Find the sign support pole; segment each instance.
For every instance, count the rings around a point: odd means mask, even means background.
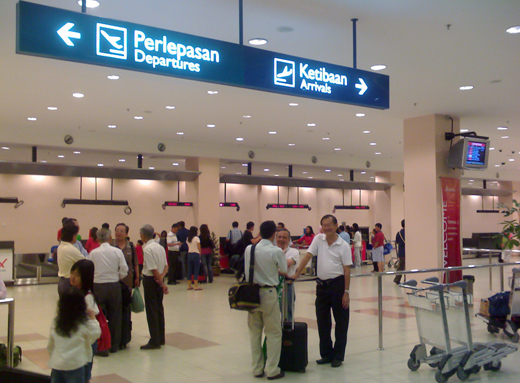
[[[353,18],[352,20],[351,18],[353,29],[353,68],[356,69],[357,69],[357,26],[356,24],[358,20],[357,18]]]

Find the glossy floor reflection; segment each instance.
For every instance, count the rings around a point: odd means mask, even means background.
[[[133,314],[133,327],[132,340],[127,349],[105,358],[95,358],[92,383],[199,382],[216,382],[237,383],[262,381],[253,377],[250,368],[250,352],[245,313],[229,310],[226,291],[235,280],[229,276],[220,276],[211,284],[203,285],[203,292],[187,291],[185,284],[171,286],[170,293],[165,299],[167,345],[160,350],[140,351],[139,346],[149,341],[145,313]],[[411,350],[418,341],[417,326],[413,308],[407,306],[405,291],[394,284],[390,276],[383,279],[384,350],[378,350],[377,279],[371,276],[364,278],[353,278],[351,286],[351,316],[346,358],[343,366],[333,369],[329,365],[319,366],[314,361],[319,358],[314,306],[314,282],[297,283],[296,288],[297,296],[295,317],[309,323],[309,365],[306,373],[288,373],[282,381],[315,382],[435,382],[435,370],[423,365],[417,372],[411,372],[406,365]],[[8,288],[10,295],[16,299],[15,342],[22,347],[24,358],[19,368],[49,374],[45,364],[48,359],[46,348],[50,325],[54,315],[57,296],[56,285],[42,285]],[[520,352],[503,359],[501,371],[496,373],[483,371],[470,377],[469,382],[516,382],[520,373]],[[498,269],[493,269],[493,290],[489,289],[489,270],[475,269],[470,273],[476,276],[475,293],[476,311],[481,298],[485,298],[500,290]],[[486,326],[479,318],[471,317],[474,341],[488,342],[495,340],[510,342],[504,334],[492,335],[487,332]],[[7,307],[0,307],[0,335],[6,335]],[[361,269],[355,269],[353,273],[369,272],[369,265]],[[488,262],[483,260],[465,260],[465,264]],[[505,276],[511,275],[510,269],[506,269]],[[449,381],[459,381],[455,375]]]

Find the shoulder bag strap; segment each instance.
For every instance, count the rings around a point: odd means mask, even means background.
[[[399,233],[399,235],[401,238],[403,242],[404,243],[405,243],[405,239],[403,237],[401,233],[401,231],[397,232]]]
[[[251,285],[255,284],[254,283],[254,266],[255,250],[256,244],[254,244],[251,249],[250,256],[249,276],[248,280]]]

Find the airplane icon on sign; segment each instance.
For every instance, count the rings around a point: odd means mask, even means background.
[[[100,32],[107,40],[110,44],[119,50],[124,47],[124,46],[117,43],[121,39],[121,37],[115,36],[111,36],[103,30],[100,31]],[[112,48],[111,51],[113,51]]]

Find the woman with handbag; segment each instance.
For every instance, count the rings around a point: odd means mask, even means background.
[[[207,224],[202,224],[200,227],[200,235],[199,235],[201,251],[201,260],[204,268],[208,283],[213,283],[213,272],[212,268],[213,260],[213,253],[215,246],[211,237],[209,229]]]

